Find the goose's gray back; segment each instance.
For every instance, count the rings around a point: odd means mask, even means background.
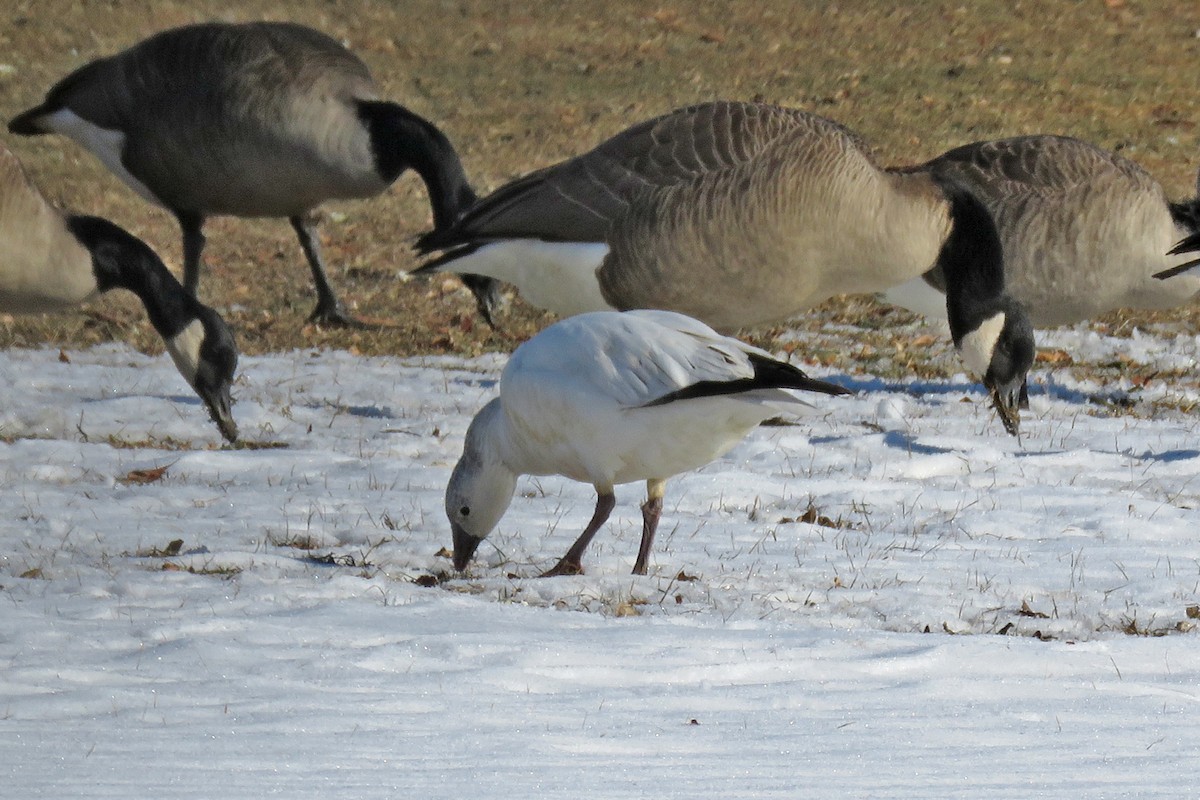
[[[880,169],[859,137],[832,121],[798,110],[753,103],[717,102],[686,108],[630,128],[587,153],[511,184],[463,223],[478,238],[502,238],[507,235],[569,241],[605,241],[611,249],[599,271],[600,289],[613,308],[650,307],[680,311],[724,330],[781,321],[837,293],[879,290],[921,274],[932,266],[949,228],[948,207],[927,175],[893,175]]]
[[[82,302],[95,293],[96,285],[91,266],[91,256],[67,228],[61,214],[48,203],[28,178],[15,155],[0,144],[0,310],[10,313],[53,311]]]
[[[1045,326],[1072,323],[1121,307],[1164,308],[1180,304],[1200,291],[1200,278],[1181,277],[1159,282],[1152,274],[1173,264],[1165,253],[1184,234],[1174,224],[1163,188],[1144,169],[1127,159],[1074,138],[1040,135],[977,143],[957,148],[927,163],[925,169],[960,180],[978,196],[993,214],[1003,243],[1007,286],[1016,298],[1026,304],[1034,325]],[[944,280],[935,271],[930,281],[944,290]]]
[[[621,227],[610,234],[611,251],[600,272],[601,290],[618,308],[634,304],[682,310],[723,329],[781,321],[835,294],[888,287],[930,268],[949,229],[946,206],[928,182],[891,176],[878,168],[859,139],[836,123],[799,111],[735,105],[733,114],[710,117],[695,135],[680,142],[669,129],[662,138],[678,154],[682,143],[698,162],[720,160],[690,179],[639,193]]]
[[[201,24],[165,31],[115,55],[87,64],[55,85],[48,97],[93,124],[127,134],[122,163],[168,208],[247,216],[289,216],[302,213],[331,197],[370,196],[386,187],[375,171],[368,135],[356,118],[353,100],[376,100],[376,90],[365,64],[333,39],[297,24],[259,22],[242,24]]]

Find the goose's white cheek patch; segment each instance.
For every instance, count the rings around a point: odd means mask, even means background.
[[[977,329],[964,336],[959,347],[959,353],[968,370],[981,377],[987,374],[996,345],[1005,325],[1006,318],[1004,313],[999,313],[981,322]]]
[[[165,346],[179,371],[190,385],[194,386],[200,360],[200,352],[205,336],[205,331],[201,320],[194,320],[178,334],[165,341]]]

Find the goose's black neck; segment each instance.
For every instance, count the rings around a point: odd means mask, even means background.
[[[1173,219],[1177,225],[1192,233],[1200,232],[1200,196],[1189,200],[1178,202],[1173,202],[1168,205]]]
[[[395,103],[379,101],[358,101],[359,114],[369,131],[377,170],[386,182],[394,181],[405,169],[412,168],[423,179],[429,193],[435,228],[439,229],[454,222],[463,210],[477,199],[467,180],[459,156],[446,136],[434,125],[418,115]]]
[[[970,191],[955,182],[943,179],[938,182],[950,206],[951,230],[938,255],[938,264],[945,278],[948,321],[952,336],[956,344],[988,317],[1007,310],[1009,300],[1005,290],[1003,251],[997,228],[989,211]]]
[[[118,226],[102,218],[87,216],[69,216],[66,221],[69,230],[91,254],[94,273],[99,291],[104,292],[116,288],[126,289],[137,295],[145,307],[151,323],[164,339],[170,339],[199,317],[199,302],[184,289],[159,258],[146,244]]]

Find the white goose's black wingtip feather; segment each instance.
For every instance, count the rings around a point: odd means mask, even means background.
[[[731,395],[764,389],[789,389],[835,395],[854,394],[853,390],[834,383],[810,377],[800,369],[788,363],[751,352],[748,357],[755,370],[753,377],[724,381],[713,380],[701,381],[664,395],[644,404],[643,408],[655,407],[682,400]]]

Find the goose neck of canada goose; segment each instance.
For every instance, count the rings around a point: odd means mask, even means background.
[[[436,230],[452,224],[464,209],[478,199],[467,180],[459,157],[449,140],[436,126],[398,104],[378,101],[358,101],[359,114],[369,130],[377,171],[386,182],[391,183],[406,169],[411,168],[422,178],[429,194]]]
[[[960,344],[964,336],[975,329],[986,318],[993,316],[998,302],[1005,296],[1005,284],[1003,252],[997,229],[987,208],[969,191],[953,183],[946,183],[943,188],[950,211],[950,230],[936,259],[945,278],[947,314],[952,336],[956,344]]]
[[[224,436],[231,442],[237,438],[237,427],[232,418],[230,390],[237,363],[237,353],[232,334],[218,315],[187,292],[153,251],[143,242],[113,223],[98,217],[72,216],[66,219],[66,227],[91,255],[96,290],[101,293],[117,288],[129,290],[139,297],[153,326],[162,338],[178,370],[201,398]]]
[[[1180,238],[1200,232],[1200,196],[1183,201],[1170,203],[1169,207],[1172,218],[1181,233]],[[1200,182],[1200,174],[1197,181]]]
[[[1028,371],[1034,360],[1034,342],[1031,324],[1026,310],[1006,292],[1003,250],[993,218],[981,201],[965,188],[951,180],[937,179],[950,205],[951,229],[936,262],[945,276],[947,312],[952,339],[966,366],[979,376],[991,394],[995,408],[1006,430],[1015,437],[1019,432],[1019,404]]]

